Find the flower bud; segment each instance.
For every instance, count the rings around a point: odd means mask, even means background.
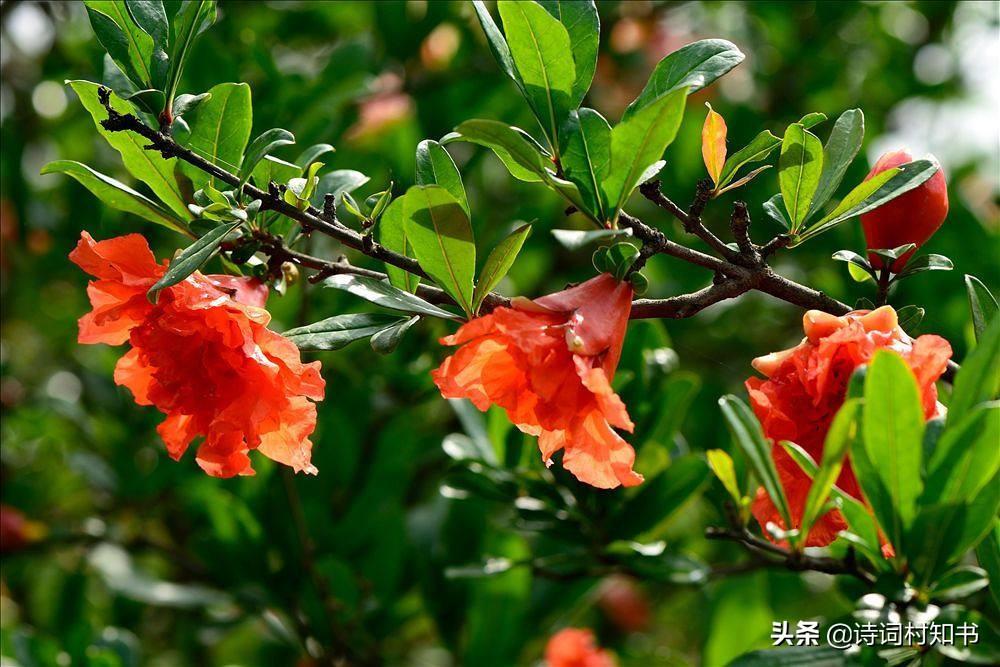
[[[890,249],[912,243],[919,248],[932,236],[943,223],[949,209],[946,180],[943,172],[940,168],[933,176],[922,184],[879,207],[860,216],[868,249]],[[912,161],[912,156],[905,150],[887,152],[878,160],[865,180],[869,180],[879,173]],[[892,264],[892,270],[895,274],[901,271],[915,251],[915,249],[904,254]],[[870,252],[869,260],[874,268],[882,269],[884,259]]]

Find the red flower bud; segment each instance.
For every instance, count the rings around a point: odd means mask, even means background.
[[[943,223],[949,209],[946,179],[940,168],[931,178],[912,190],[871,211],[860,216],[868,249],[890,249],[912,243],[919,248],[934,234]],[[884,153],[864,180],[869,180],[879,173],[912,161],[912,156],[905,150]],[[915,251],[915,249],[906,253],[893,263],[892,270],[895,274],[901,271]],[[883,268],[883,258],[869,252],[869,260],[875,269]]]
[[[651,613],[649,601],[644,592],[632,579],[621,575],[614,575],[605,579],[601,586],[598,603],[607,618],[621,631],[627,633],[643,631],[649,624]]]

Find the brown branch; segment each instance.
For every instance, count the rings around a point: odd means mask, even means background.
[[[852,549],[844,559],[812,556],[787,550],[751,533],[745,529],[740,530],[729,528],[707,527],[705,533],[707,539],[734,541],[743,545],[756,555],[795,571],[814,571],[836,575],[843,574],[853,576],[868,584],[873,584],[875,580],[871,574],[859,566]]]
[[[642,195],[652,202],[670,213],[681,222],[686,232],[694,235],[701,239],[723,258],[730,261],[734,260],[737,254],[702,223],[701,214],[710,198],[712,189],[712,182],[706,179],[699,182],[697,188],[695,197],[687,212],[683,211],[680,207],[663,194],[658,178],[641,184],[639,188]]]

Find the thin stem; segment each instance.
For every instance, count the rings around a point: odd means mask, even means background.
[[[879,273],[875,302],[876,308],[887,304],[889,291],[891,284],[891,264],[887,261],[883,259],[883,266]]]

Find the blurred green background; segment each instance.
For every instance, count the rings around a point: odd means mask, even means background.
[[[312,664],[315,645],[349,644],[374,663],[426,665],[535,664],[550,633],[565,625],[591,626],[625,665],[721,664],[750,648],[767,646],[771,620],[834,615],[848,608],[852,593],[827,577],[768,571],[720,578],[706,585],[532,576],[524,567],[493,578],[446,579],[444,570],[500,554],[525,554],[542,540],[513,530],[506,508],[475,499],[445,498],[438,490],[449,460],[440,446],[444,433],[474,429],[437,396],[428,373],[445,355],[433,340],[446,332],[444,324],[421,324],[391,357],[379,357],[361,341],[340,352],[320,354],[329,388],[314,441],[319,477],[294,479],[313,548],[302,544],[283,476],[261,456],[255,456],[256,478],[208,479],[189,458],[172,463],[153,430],[161,417],[112,383],[112,367],[122,350],[76,344],[76,319],[86,311],[85,276],[65,258],[84,228],[98,239],[140,230],[165,257],[184,240],[103,206],[73,180],[38,172],[51,159],[78,159],[127,182],[118,157],[101,139],[64,79],[102,80],[102,54],[80,3],[3,2],[0,97],[2,280],[2,500],[45,528],[44,539],[2,557],[2,664],[189,665]],[[682,131],[668,152],[661,178],[670,197],[687,204],[704,172],[699,146],[705,100],[727,119],[732,149],[766,128],[777,133],[809,111],[824,111],[832,120],[814,129],[822,139],[843,109],[863,108],[867,143],[844,183],[859,182],[882,151],[903,146],[937,155],[948,178],[951,212],[926,250],[952,257],[957,270],[906,280],[892,303],[927,308],[919,330],[948,337],[961,361],[970,336],[962,273],[975,274],[995,291],[998,284],[998,135],[1000,5],[993,2],[601,2],[601,54],[588,104],[615,121],[662,56],[693,40],[716,36],[735,42],[748,56],[742,66],[690,100]],[[496,118],[534,130],[528,106],[495,64],[468,2],[220,2],[220,21],[196,44],[181,89],[195,94],[223,81],[246,81],[254,92],[254,135],[270,127],[289,128],[302,146],[327,141],[337,147],[327,166],[356,169],[373,177],[361,194],[412,185],[414,149],[422,138],[439,138],[467,118]],[[795,343],[801,335],[800,310],[753,293],[712,307],[694,319],[632,326],[631,349],[657,335],[657,354],[639,360],[697,392],[667,447],[673,455],[729,445],[715,400],[723,392],[740,392],[752,357]],[[555,244],[548,230],[583,226],[550,191],[513,180],[489,151],[461,143],[449,147],[465,178],[480,248],[490,248],[519,220],[538,222],[501,292],[531,296],[553,291],[592,274],[588,250],[571,253]],[[850,303],[872,293],[829,257],[837,249],[864,247],[856,220],[775,259],[777,271]],[[705,543],[700,529],[719,520],[720,489],[712,487],[665,528],[671,551],[718,563],[739,560],[735,546]],[[355,298],[299,285],[269,302],[277,330],[361,307]],[[757,242],[779,232],[759,208],[778,188],[774,169],[710,205],[704,219],[723,235],[734,198],[748,200]],[[650,296],[667,296],[703,287],[711,277],[699,268],[659,256],[649,263]],[[697,248],[674,221],[636,197],[629,211]],[[639,627],[622,622],[608,589],[651,611]],[[632,393],[631,412],[656,415],[667,395]],[[533,442],[523,443],[523,465],[541,467]],[[325,579],[319,587],[302,566],[311,557]],[[484,422],[493,437],[506,437],[492,412]],[[322,587],[331,587],[334,608],[323,608]],[[317,238],[315,254],[339,252]]]

